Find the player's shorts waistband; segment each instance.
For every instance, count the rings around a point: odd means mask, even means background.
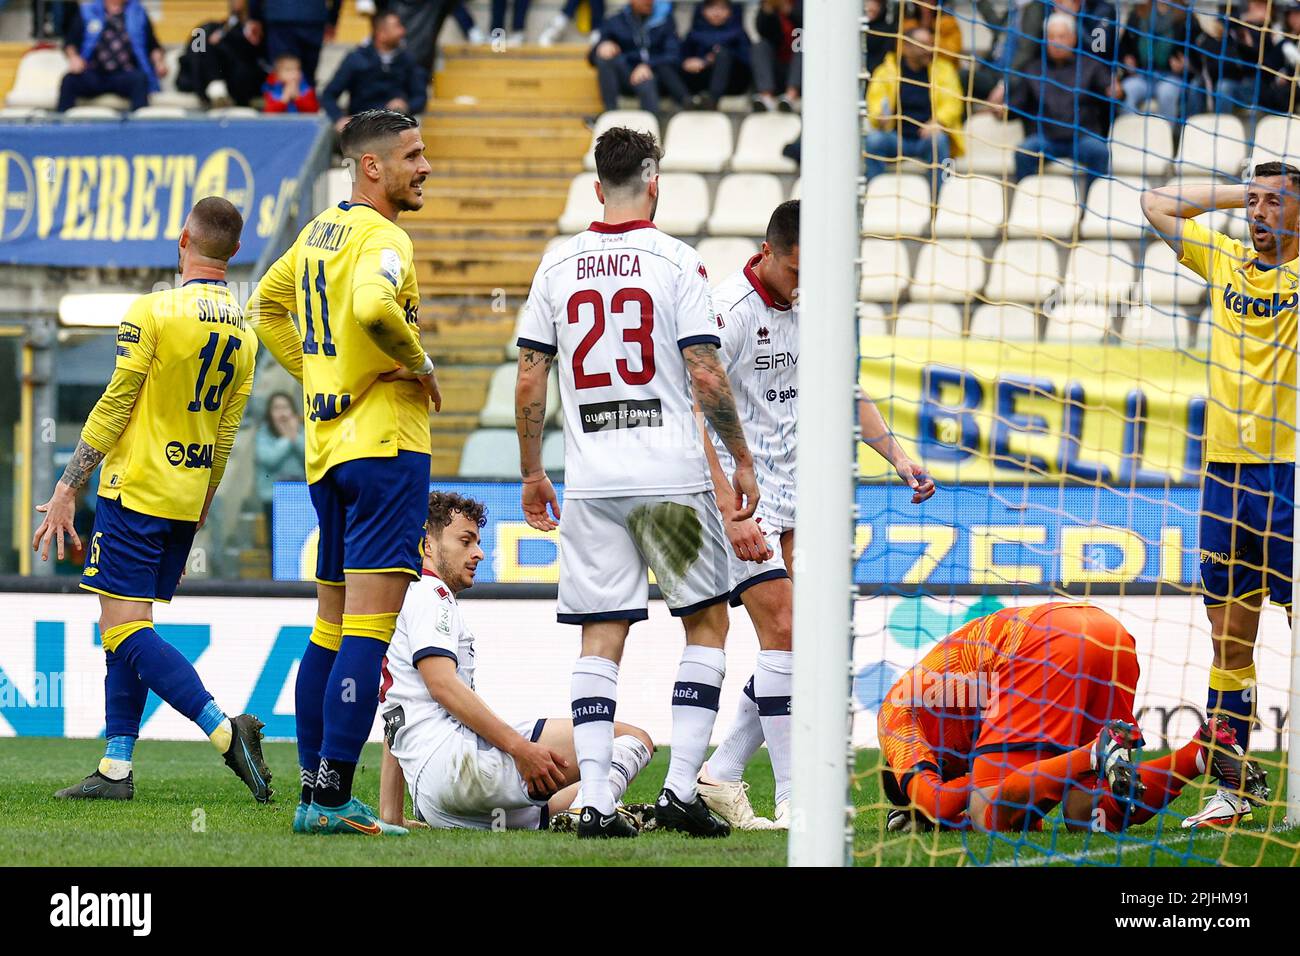
[[[998,743],[975,747],[971,753],[971,759],[995,753],[1002,753],[1036,751],[1048,751],[1057,755],[1067,753],[1076,748],[1047,741],[1029,741],[1025,742],[1014,742]]]

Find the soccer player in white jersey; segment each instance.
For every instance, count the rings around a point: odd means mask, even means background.
[[[479,531],[486,519],[483,503],[460,495],[431,492],[422,550],[422,578],[410,584],[382,669],[380,712],[384,722],[385,742],[380,791],[380,816],[387,824],[409,826],[403,811],[408,786],[417,821],[435,828],[532,829],[544,827],[549,814],[568,811],[576,795],[578,774],[572,722],[567,719],[532,719],[511,725],[497,716],[475,690],[475,639],[462,617],[456,595],[472,586],[482,554]],[[648,733],[628,724],[616,724],[609,784],[616,800],[649,761],[654,750]]]
[[[725,445],[710,433],[710,461],[719,504],[735,554],[731,562],[731,606],[745,605],[761,644],[755,672],[746,686],[733,728],[702,771],[698,789],[709,807],[738,829],[789,828],[788,804],[791,785],[790,726],[793,567],[799,340],[797,293],[799,270],[799,200],[778,205],[771,217],[760,253],[714,288],[723,358],[747,440],[753,455],[762,500],[753,519],[733,514],[728,476],[734,467]],[[862,439],[886,459],[913,491],[913,503],[920,503],[935,493],[934,483],[889,433],[875,403],[863,396],[858,407]],[[742,778],[746,763],[766,739],[775,779],[775,821],[754,816]]]
[[[752,515],[758,496],[754,468],[719,353],[718,323],[701,259],[689,246],[656,230],[652,221],[659,193],[658,164],[662,154],[652,135],[615,127],[600,137],[594,150],[604,219],[546,254],[537,270],[520,330],[516,403],[525,517],[532,528],[560,531],[559,621],[582,626],[582,652],[573,669],[572,705],[582,784],[579,837],[635,836],[635,829],[619,822],[608,783],[620,660],[631,622],[647,619],[647,567],[653,570],[666,604],[685,626],[686,644],[673,690],[670,768],[654,809],[659,827],[702,836],[726,836],[731,830],[699,800],[696,783],[715,721],[725,666],[729,549],[694,413],[696,402],[736,462],[733,505],[743,519]],[[548,372],[558,366],[565,430],[566,499],[562,521],[557,495],[542,467],[541,448]]]

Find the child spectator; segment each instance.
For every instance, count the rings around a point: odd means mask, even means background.
[[[275,59],[273,74],[269,76],[263,86],[264,111],[268,113],[316,113],[319,109],[315,92],[311,85],[305,82],[300,60],[294,54],[284,53]]]
[[[756,93],[753,99],[754,111],[795,111],[800,98],[802,57],[802,0],[762,0],[754,24],[760,38],[753,48],[752,64]]]
[[[750,40],[744,28],[739,9],[732,6],[730,0],[704,0],[696,8],[691,29],[682,43],[682,69],[687,87],[694,94],[691,100],[692,109],[714,110],[722,96],[741,94],[749,88],[751,78],[750,61]]]

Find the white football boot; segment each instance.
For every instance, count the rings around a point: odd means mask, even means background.
[[[700,779],[697,783],[698,792],[708,807],[736,830],[769,830],[777,828],[773,820],[757,816],[754,812],[747,795],[749,784],[743,781],[710,783]]]

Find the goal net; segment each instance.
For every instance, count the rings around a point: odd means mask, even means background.
[[[1297,832],[1287,827],[1287,752],[1300,756],[1287,721],[1300,683],[1287,607],[1292,579],[1297,282],[1294,191],[1271,213],[1242,208],[1248,184],[1269,162],[1300,162],[1293,38],[1279,6],[1263,27],[1217,2],[1148,17],[1133,4],[1084,4],[1079,17],[1032,21],[1027,3],[869,3],[857,10],[855,168],[847,180],[835,178],[842,150],[833,128],[848,107],[812,65],[815,50],[840,64],[847,44],[831,30],[851,5],[809,3],[804,129],[803,337],[799,553],[796,577],[795,814],[791,862],[836,862],[835,847],[865,865],[1280,865],[1300,861]],[[818,343],[842,294],[852,295],[857,334],[856,386],[877,405],[905,454],[938,482],[935,497],[918,504],[877,451],[827,434],[847,400],[833,341]],[[1211,183],[1214,208],[1185,220],[1181,259],[1144,214],[1144,191],[1200,202]],[[838,201],[858,210],[852,263],[821,224]],[[1141,738],[1130,757],[1094,745],[1109,719],[1132,719]],[[837,787],[835,739],[849,726],[847,821],[822,790]],[[1211,720],[1212,743],[1193,743],[1214,714],[1249,744],[1246,762]],[[1237,818],[1189,828],[1185,823],[1227,799]],[[847,644],[849,717],[836,713]],[[849,455],[858,480],[837,489],[839,456]],[[850,578],[830,573],[844,543],[851,551]],[[832,514],[851,492],[853,525]],[[1292,260],[1270,269],[1272,242]],[[1262,214],[1275,225],[1263,235],[1250,226]],[[1285,175],[1254,180],[1294,190]],[[1242,59],[1253,36],[1260,43],[1253,63]],[[1077,85],[1058,82],[1070,62]]]

